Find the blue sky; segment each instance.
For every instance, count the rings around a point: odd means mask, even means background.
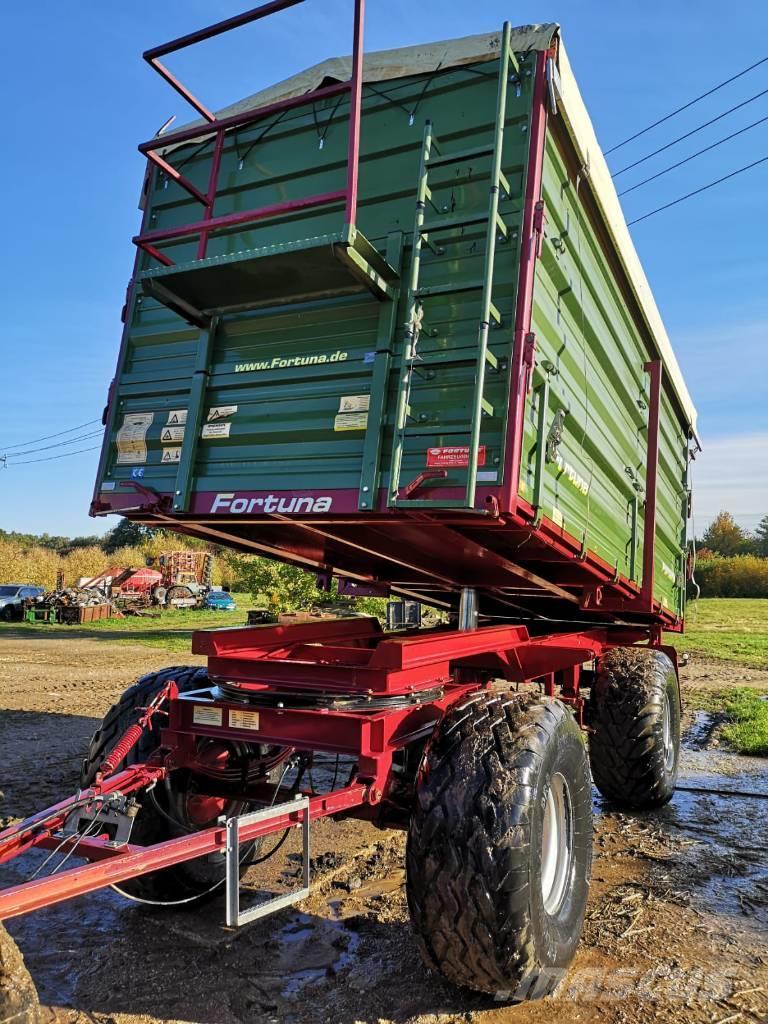
[[[0,249],[1,313],[0,455],[4,448],[99,417],[114,368],[120,333],[119,313],[134,256],[130,240],[139,224],[136,202],[144,165],[135,147],[174,112],[183,124],[191,111],[140,59],[141,50],[245,8],[229,0],[135,0],[131,3],[39,1],[7,6],[2,43],[4,119],[11,137],[2,164],[4,243]],[[706,450],[697,467],[697,527],[724,506],[750,527],[768,510],[768,262],[768,163],[633,227],[633,235],[696,404]],[[506,17],[516,23],[558,21],[601,143],[606,148],[768,53],[768,4],[749,0],[737,5],[739,31],[724,27],[721,3],[673,4],[476,0],[368,0],[367,49],[385,48],[497,29]],[[210,107],[222,106],[328,56],[348,52],[350,0],[308,0],[304,5],[167,61]],[[0,470],[0,526],[9,529],[70,533],[99,532],[112,524],[86,517],[98,452]],[[629,220],[768,153],[768,122],[625,197]],[[768,86],[768,63],[610,157],[614,171]],[[625,187],[768,113],[768,95],[618,179]]]

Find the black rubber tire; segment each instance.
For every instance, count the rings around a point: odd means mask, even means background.
[[[193,666],[168,668],[144,676],[124,692],[119,701],[109,710],[92,738],[81,772],[81,786],[86,787],[91,784],[106,755],[128,726],[137,722],[137,708],[146,706],[170,679],[175,681],[181,693],[206,687],[209,683],[206,668]],[[124,895],[152,903],[178,903],[189,900],[193,905],[200,899],[220,893],[225,871],[223,862],[200,858],[121,882],[116,888]],[[135,820],[131,840],[142,846],[185,835],[194,830],[174,821],[174,791],[170,786],[165,793],[160,783],[153,793],[140,795],[141,809]],[[148,730],[119,767],[145,761],[159,744],[159,730],[164,720],[158,715],[152,728]]]
[[[558,700],[481,692],[462,701],[445,715],[429,744],[418,778],[416,802],[407,840],[407,893],[412,923],[425,964],[455,984],[516,1002],[549,994],[561,979],[578,945],[587,900],[592,854],[592,809],[589,770],[583,738],[571,711]],[[566,780],[570,806],[570,858],[561,901],[551,913],[546,909],[541,879],[543,823],[550,784],[557,775]]]
[[[600,793],[612,802],[630,809],[650,809],[665,805],[673,796],[677,779],[680,746],[681,707],[679,683],[674,665],[668,656],[661,651],[638,647],[612,649],[600,661],[590,696],[588,711],[590,730],[589,750],[593,780]],[[665,708],[668,708],[672,754],[664,741]]]
[[[0,612],[2,616],[3,621],[12,622],[16,620],[17,616],[17,612],[15,606],[11,605],[5,605]],[[18,616],[19,619],[24,616],[20,613]]]

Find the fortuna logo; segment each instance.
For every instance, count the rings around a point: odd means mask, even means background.
[[[256,497],[252,498],[238,497],[234,492],[217,494],[211,508],[211,512],[225,511],[234,514],[245,514],[257,512],[273,513],[278,512],[285,513],[304,512],[323,513],[331,510],[333,499],[329,496],[312,497],[308,496],[281,498],[271,494],[265,497]]]

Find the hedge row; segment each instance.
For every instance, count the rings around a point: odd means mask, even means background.
[[[701,590],[701,597],[768,598],[768,559],[762,558],[752,555],[725,557],[712,555],[698,561],[695,570],[695,580]]]

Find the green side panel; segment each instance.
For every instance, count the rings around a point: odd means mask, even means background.
[[[648,420],[649,378],[643,367],[649,358],[648,350],[590,221],[572,175],[568,173],[554,132],[547,133],[543,175],[546,233],[536,271],[532,328],[537,343],[537,371],[527,407],[519,493],[622,575],[641,584]],[[682,612],[684,567],[687,454],[687,428],[665,390],[661,406],[654,597],[672,612]],[[544,455],[537,482],[537,451]]]
[[[390,337],[382,337],[382,301],[357,287],[323,298],[270,304],[219,318],[207,367],[200,368],[200,332],[138,287],[130,307],[112,422],[110,452],[103,478],[109,488],[133,477],[161,493],[175,488],[179,442],[164,441],[170,412],[191,410],[194,372],[207,372],[202,424],[213,407],[236,407],[226,435],[196,437],[191,492],[359,488],[366,437],[365,417],[339,419],[343,400],[370,395],[377,350],[389,348],[382,419],[367,426],[381,433],[381,488],[387,488],[407,300],[403,281]],[[468,445],[481,293],[470,287],[483,278],[486,223],[448,227],[450,218],[487,212],[491,170],[491,153],[430,171],[432,198],[427,219],[447,223],[430,234],[437,252],[425,246],[420,287],[439,289],[423,299],[424,315],[401,476],[403,485],[424,470],[427,447]],[[408,268],[424,123],[431,119],[442,154],[489,146],[494,138],[499,64],[495,62],[381,83],[364,89],[358,229],[383,255],[394,238],[402,239],[402,267]],[[346,179],[347,97],[227,134],[215,207],[216,217],[339,189]],[[483,420],[484,479],[501,484],[519,252],[518,237],[528,157],[532,78],[523,72],[520,83],[509,87],[502,167],[511,191],[499,205],[509,235],[497,245],[493,300],[504,320],[491,331],[489,348],[500,364],[488,373],[485,394],[495,413]],[[343,207],[337,204],[209,236],[208,256],[213,260],[252,250],[338,236],[343,227]],[[180,226],[200,219],[202,207],[175,183],[154,172],[149,185],[144,231]],[[128,414],[154,413],[146,434],[146,461],[118,463],[116,437]],[[200,189],[206,190],[213,142],[173,149],[171,162]],[[179,265],[196,259],[196,238],[160,246]],[[452,468],[440,487],[465,487],[466,470]],[[159,266],[142,253],[139,272]],[[468,290],[439,293],[441,286],[466,284]],[[329,267],[337,263],[328,242]],[[529,55],[524,67],[533,68],[535,55]]]
[[[496,132],[497,61],[366,86],[364,92],[358,229],[381,254],[399,252],[404,267],[396,306],[352,284],[340,289],[332,243],[344,230],[342,205],[315,209],[210,236],[207,254],[215,265],[238,274],[238,254],[270,247],[312,249],[311,274],[324,281],[319,252],[327,239],[332,294],[294,302],[287,281],[256,309],[220,316],[209,336],[136,287],[130,304],[108,434],[108,454],[99,486],[108,491],[133,478],[159,493],[174,493],[181,512],[200,494],[241,491],[307,492],[349,490],[365,501],[363,485],[381,454],[379,508],[385,507],[402,362],[414,211],[425,121],[431,121],[441,156],[490,145]],[[519,493],[622,575],[641,584],[648,413],[647,348],[613,266],[594,230],[560,151],[556,129],[548,131],[544,168],[546,234],[536,272],[533,313],[537,363],[526,411]],[[427,222],[438,222],[421,257],[422,318],[399,483],[405,486],[425,470],[427,448],[469,445],[487,228],[482,218],[460,227],[454,221],[487,212],[492,154],[457,162],[432,167]],[[323,102],[227,135],[214,213],[219,216],[342,189],[346,172],[348,99]],[[533,53],[509,90],[501,168],[511,187],[498,209],[508,230],[496,247],[492,300],[502,319],[489,333],[490,365],[483,394],[493,412],[482,420],[479,486],[502,485],[521,222],[529,153]],[[662,401],[654,596],[672,612],[682,612],[688,430],[667,390]],[[154,172],[147,193],[144,232],[199,221],[202,207],[177,185]],[[212,151],[211,141],[176,148],[171,161],[203,192],[207,187]],[[464,491],[467,470],[448,465],[446,479],[429,482],[433,505],[443,488]],[[197,238],[161,246],[179,265],[196,260]],[[140,273],[158,265],[148,255],[141,255]],[[270,283],[261,280],[255,293],[269,297]],[[258,260],[251,260],[246,274],[259,274]]]

